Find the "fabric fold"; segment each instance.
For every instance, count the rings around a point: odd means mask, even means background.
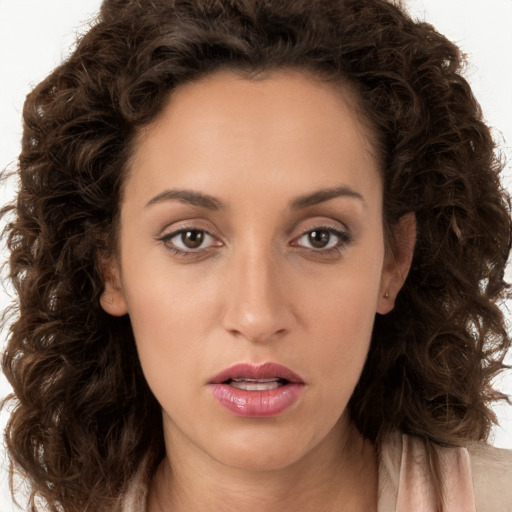
[[[397,500],[396,512],[440,512],[437,508],[432,478],[428,471],[427,454],[424,442],[419,438],[403,435],[402,440],[403,444]],[[470,458],[466,448],[436,448],[439,459],[442,480],[444,488],[444,504],[442,512],[476,512],[476,508]]]

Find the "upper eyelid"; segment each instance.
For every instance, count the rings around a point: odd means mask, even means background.
[[[309,215],[298,219],[298,222],[294,225],[300,227],[301,230],[304,226],[306,228],[305,231],[309,231],[309,230],[322,227],[329,228],[333,228],[343,230],[349,230],[347,223],[336,216],[328,213],[326,214],[318,213],[314,215]]]
[[[348,231],[348,227],[347,229],[343,224],[343,227],[339,225],[337,225],[341,223],[331,224],[327,222],[318,222],[320,223],[315,223],[311,226],[301,230],[302,233],[305,233],[320,229],[336,231],[343,232]]]
[[[346,231],[336,228],[323,226],[320,226],[304,231],[299,235],[293,238],[293,242],[297,241],[307,234],[312,232],[316,230],[323,230],[328,231],[336,236],[340,238],[341,244],[345,244],[350,243],[353,239],[352,234]],[[318,251],[322,251],[319,248]]]
[[[201,228],[189,226],[186,226],[167,231],[164,229],[160,235],[158,235],[158,238],[172,238],[184,232],[189,231],[201,231],[213,237],[215,237],[215,235],[213,234],[208,230],[204,228]]]
[[[159,234],[155,237],[158,239],[164,238],[168,238],[187,230],[198,231],[202,231],[212,236],[212,237],[219,238],[218,234],[215,234],[215,230],[209,228],[202,225],[197,221],[181,221],[183,222],[173,223],[169,224],[159,230]],[[179,224],[178,226],[174,226],[175,224]]]
[[[157,241],[164,241],[162,242],[168,241],[183,233],[187,231],[199,231],[203,232],[211,237],[215,240],[220,241],[219,237],[207,230],[203,228],[191,227],[184,227],[165,233],[165,232],[157,237]],[[192,252],[195,250],[191,249],[189,250]],[[220,242],[224,245],[222,241]],[[199,250],[201,249],[196,249]]]
[[[338,221],[332,223],[326,222],[319,222],[300,230],[298,234],[294,236],[294,239],[298,238],[306,234],[316,230],[326,230],[334,233],[338,233],[348,237],[352,236],[351,230],[344,224]]]

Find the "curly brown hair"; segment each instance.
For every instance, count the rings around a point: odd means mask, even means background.
[[[383,435],[396,429],[423,437],[429,443],[459,447],[473,440],[485,440],[495,418],[488,405],[505,397],[490,386],[511,343],[498,305],[507,292],[503,277],[510,246],[509,199],[498,181],[502,165],[478,104],[461,73],[463,62],[459,49],[427,23],[415,22],[398,6],[384,0],[105,0],[95,24],[80,40],[73,54],[28,95],[24,109],[24,132],[18,172],[20,184],[16,202],[2,212],[11,215],[5,233],[10,252],[9,275],[17,293],[17,304],[2,367],[14,390],[13,409],[5,435],[13,469],[30,478],[32,511],[40,510],[37,499],[45,500],[52,512],[110,511],[144,460],[151,473],[164,455],[161,411],[142,374],[129,319],[108,316],[100,306],[102,259],[116,251],[123,177],[137,131],[155,119],[173,88],[223,68],[248,74],[290,68],[307,71],[327,81],[352,83],[359,94],[363,115],[375,136],[383,170],[385,221],[391,227],[405,212],[416,212],[418,237],[411,271],[390,315],[376,317],[369,358],[349,405],[351,418],[362,434],[378,446]]]

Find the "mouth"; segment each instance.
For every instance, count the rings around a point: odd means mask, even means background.
[[[226,384],[243,389],[246,388],[238,385],[247,386],[260,385],[269,387],[274,388],[290,383],[299,384],[305,384],[302,377],[285,366],[277,363],[266,363],[257,365],[245,363],[235,365],[224,370],[210,380],[209,384]]]
[[[264,379],[237,378],[233,379],[229,379],[223,383],[238,389],[249,391],[259,391],[272,390],[289,383],[290,382],[285,379],[278,378]]]
[[[266,363],[261,365],[239,364],[231,367],[221,372],[208,382],[214,397],[224,408],[235,415],[253,418],[277,416],[292,406],[299,398],[305,386],[304,380],[296,373],[284,366],[276,363]]]

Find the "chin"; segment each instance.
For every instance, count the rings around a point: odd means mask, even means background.
[[[217,461],[227,467],[239,470],[251,472],[270,472],[282,470],[291,466],[303,457],[305,453],[300,453],[297,447],[283,447],[276,449],[267,447],[264,449],[233,449],[232,451],[219,454]]]
[[[280,428],[266,428],[259,423],[254,429],[243,429],[228,436],[217,436],[217,441],[210,455],[223,465],[241,470],[264,472],[281,470],[291,466],[304,458],[316,446],[320,444],[326,433],[308,432],[299,425],[294,426],[289,432]]]

